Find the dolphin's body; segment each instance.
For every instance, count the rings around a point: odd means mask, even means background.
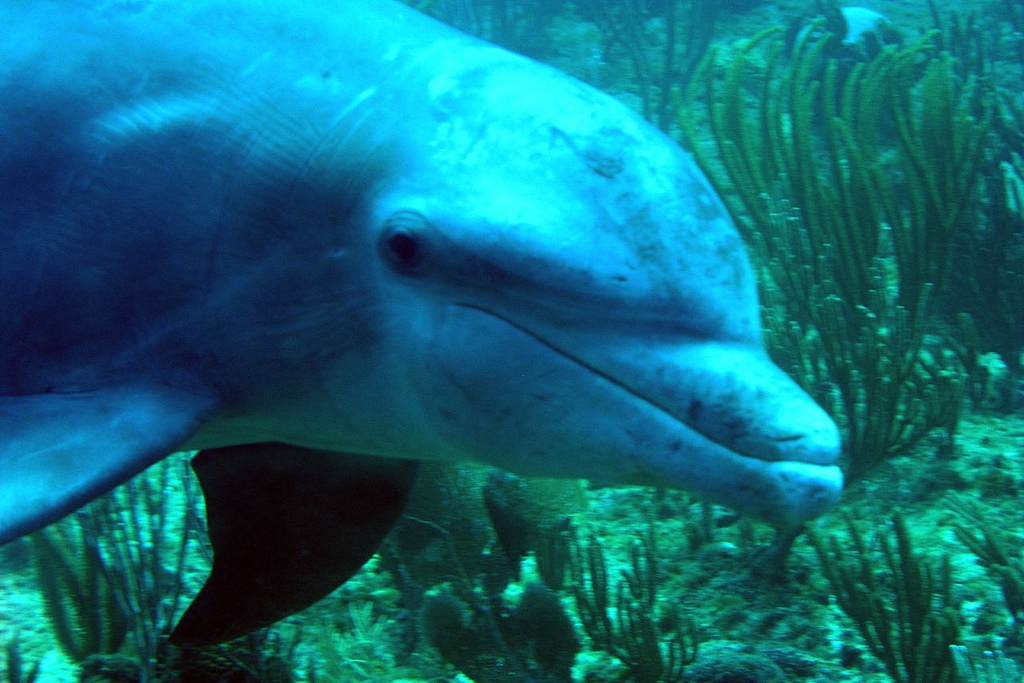
[[[460,34],[396,3],[373,0],[4,0],[0,16],[0,543],[48,524],[176,450],[203,449],[195,464],[207,497],[216,560],[212,577],[178,628],[178,641],[204,643],[231,638],[308,605],[342,582],[369,556],[400,510],[418,460],[476,461],[524,474],[684,488],[785,528],[817,516],[836,501],[841,485],[835,424],[763,352],[754,279],[736,230],[691,157],[612,98],[551,69]]]

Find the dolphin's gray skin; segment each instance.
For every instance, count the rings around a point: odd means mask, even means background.
[[[556,71],[462,35],[399,4],[375,0],[4,0],[0,19],[0,543],[44,526],[178,449],[205,449],[194,462],[207,497],[216,559],[213,576],[174,634],[178,642],[210,643],[234,637],[310,604],[344,581],[369,555],[399,513],[419,460],[479,461],[523,474],[684,488],[787,529],[816,516],[836,502],[841,486],[837,429],[825,413],[769,360],[762,348],[754,277],[734,225],[690,157],[615,100]]]

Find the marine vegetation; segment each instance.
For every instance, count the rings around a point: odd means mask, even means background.
[[[40,667],[38,660],[28,665],[24,660],[21,652],[19,635],[17,633],[9,639],[4,648],[5,657],[3,664],[4,676],[3,680],[7,683],[35,683],[39,675]]]
[[[717,49],[709,54],[686,96],[688,112],[706,110],[715,150],[710,150],[698,130],[704,118],[693,116],[680,120],[688,143],[723,195],[762,265],[770,351],[839,421],[844,434],[847,481],[855,480],[886,459],[906,452],[937,428],[952,438],[957,425],[966,370],[956,356],[945,349],[950,331],[935,328],[936,303],[947,288],[955,240],[969,221],[988,124],[986,112],[972,110],[977,83],[955,79],[956,59],[936,47],[933,33],[907,46],[889,46],[867,61],[849,62],[824,56],[831,37],[814,31],[787,56],[779,30],[774,29],[733,47],[725,60]]]
[[[650,528],[645,537],[629,548],[629,570],[623,571],[614,593],[610,592],[608,569],[602,546],[593,535],[586,543],[573,538],[570,567],[572,579],[571,589],[584,629],[595,645],[623,662],[636,683],[677,683],[684,680],[685,667],[696,660],[701,638],[696,626],[658,599],[658,556],[653,532]],[[664,633],[663,624],[671,625]]]
[[[580,509],[582,492],[578,482],[522,479],[508,474],[471,467],[433,464],[424,466],[423,485],[418,486],[403,521],[382,550],[382,565],[388,569],[402,595],[401,604],[414,613],[401,634],[392,637],[410,644],[418,641],[430,646],[447,664],[479,683],[569,682],[571,667],[582,641],[557,589],[564,576],[564,540],[560,541],[567,511]],[[521,576],[521,565],[527,553],[536,553],[540,582],[535,575]],[[409,656],[398,656],[395,663],[399,668]]]
[[[957,645],[952,647],[953,655],[959,679],[964,683],[1018,683],[1021,679],[1015,663],[998,652],[987,651],[973,652],[966,646]]]
[[[544,683],[567,682],[571,680],[570,669],[580,646],[573,624],[556,594],[541,583],[531,582],[526,585],[517,604],[511,608],[496,596],[486,601],[445,585],[428,595],[420,615],[421,627],[430,645],[435,648],[444,660],[479,683],[526,682]]]
[[[318,666],[310,666],[307,675],[311,681],[383,681],[395,677],[398,669],[394,654],[396,643],[388,629],[388,620],[381,615],[374,613],[374,603],[368,600],[358,603],[350,602],[347,607],[347,614],[352,627],[342,633],[326,624],[320,625],[316,640],[318,651]]]
[[[74,661],[83,662],[91,656],[119,653],[129,644],[137,662],[142,683],[156,679],[169,654],[166,640],[182,606],[187,560],[193,567],[202,565],[201,559],[188,554],[195,529],[199,485],[187,473],[186,458],[178,456],[155,465],[148,476],[138,477],[57,524],[32,536],[35,572],[45,601],[50,624],[63,649]]]
[[[30,537],[34,570],[44,601],[46,613],[56,639],[67,656],[74,661],[81,662],[96,654],[111,654],[117,652],[124,643],[127,633],[126,616],[118,602],[103,567],[104,559],[98,547],[98,538],[89,532],[87,518],[91,515],[86,510]]]
[[[957,538],[975,554],[980,562],[996,579],[1001,589],[1006,607],[1018,628],[1024,625],[1024,559],[1014,554],[1017,540],[989,524],[980,507],[965,497],[954,493],[947,496],[946,502],[956,519],[953,525],[953,530]]]
[[[951,646],[959,643],[961,618],[951,592],[953,583],[949,558],[944,555],[937,566],[916,552],[903,516],[897,512],[891,520],[891,528],[877,531],[869,543],[856,523],[847,518],[847,541],[841,543],[834,535],[824,541],[813,534],[808,535],[818,556],[822,570],[842,611],[854,622],[872,654],[882,662],[888,675],[897,683],[951,683],[956,679]]]
[[[62,650],[79,667],[79,680],[100,683],[112,681],[225,680],[229,677],[237,683],[286,683],[292,679],[294,642],[283,645],[279,636],[263,630],[216,648],[174,648],[167,639],[189,592],[196,588],[189,581],[189,572],[201,571],[209,564],[208,547],[201,541],[203,521],[197,480],[188,473],[187,452],[159,462],[143,474],[59,522],[30,536],[33,567],[51,630]],[[24,666],[15,639],[7,645],[9,683],[31,683],[39,665]]]
[[[973,79],[990,84],[976,93],[985,98],[974,105],[976,110],[992,109],[991,133],[979,176],[978,224],[958,236],[948,298],[943,304],[945,317],[967,333],[962,341],[968,353],[962,355],[972,379],[970,397],[974,406],[1008,412],[1024,406],[1024,394],[1019,390],[1024,377],[1024,247],[1024,102],[1021,98],[1023,57],[1019,37],[1024,3],[1004,2],[1005,15],[1012,30],[983,31],[973,13],[964,20],[955,13],[943,18],[934,2],[928,1],[942,44],[956,59],[958,79]]]

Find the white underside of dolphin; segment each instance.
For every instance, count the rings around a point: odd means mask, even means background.
[[[824,412],[769,360],[763,349],[754,280],[742,244],[723,206],[688,155],[617,101],[558,72],[460,34],[398,4],[381,0],[154,0],[138,3],[8,0],[0,8],[0,241],[0,543],[46,525],[178,449],[203,449],[195,464],[206,494],[215,554],[214,574],[176,631],[178,642],[211,643],[239,635],[313,603],[356,571],[400,513],[419,460],[483,462],[518,473],[683,488],[785,528],[799,525],[835,504],[841,488],[838,430]]]

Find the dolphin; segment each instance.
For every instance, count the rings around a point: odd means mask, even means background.
[[[689,155],[618,101],[566,75],[451,29],[395,1],[371,0],[7,0],[0,9],[0,428],[0,544],[43,527],[176,451],[199,450],[192,464],[203,488],[215,558],[211,576],[172,634],[175,643],[221,643],[305,608],[342,583],[367,560],[400,514],[420,461],[477,462],[522,474],[685,489],[786,530],[799,526],[835,504],[842,486],[836,424],[765,354],[752,266],[727,211]]]

